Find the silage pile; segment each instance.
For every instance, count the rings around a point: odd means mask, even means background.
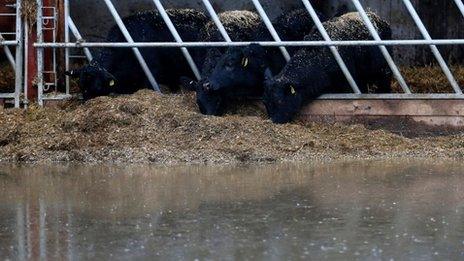
[[[404,78],[405,78],[413,93],[454,93],[454,91],[445,75],[442,70],[439,66],[432,66],[410,67],[405,66],[401,68],[401,72]],[[451,66],[450,68],[456,80],[460,86],[464,86],[464,66]],[[393,85],[394,92],[402,93],[401,89],[398,83],[395,81]]]
[[[12,68],[9,64],[5,62],[5,63],[0,62],[0,93],[7,93],[14,92],[15,81],[14,78],[14,72]]]
[[[1,161],[28,162],[47,162],[52,161],[75,162],[132,162],[166,164],[189,163],[242,163],[288,161],[303,161],[362,158],[411,157],[462,157],[464,152],[462,136],[453,136],[415,140],[402,137],[383,131],[370,131],[359,125],[352,126],[319,124],[301,125],[297,124],[279,125],[272,124],[258,107],[243,108],[238,114],[221,117],[209,117],[201,115],[197,110],[192,95],[159,95],[145,89],[131,96],[109,97],[98,98],[84,104],[70,103],[58,108],[32,108],[28,111],[18,110],[0,110],[0,157]]]

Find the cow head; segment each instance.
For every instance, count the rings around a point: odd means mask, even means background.
[[[266,49],[257,44],[248,45],[250,46],[237,48],[238,47],[229,48],[225,54],[220,57],[210,75],[206,78],[198,82],[184,79],[182,85],[186,88],[197,92],[197,102],[203,114],[220,116],[224,113],[226,105],[225,105],[227,97],[234,96],[241,96],[237,94],[250,95],[255,95],[258,91],[260,96],[264,80],[264,73],[269,63],[266,58]]]
[[[257,44],[252,44],[246,47],[235,47],[229,48],[225,54],[219,59],[214,69],[205,82],[213,90],[230,90],[238,88],[243,89],[250,89],[255,88],[258,86],[262,86],[264,78],[263,74],[269,63],[266,58],[266,49]]]
[[[196,91],[197,103],[201,113],[205,115],[221,116],[225,111],[225,107],[226,107],[223,95],[220,91],[212,89],[205,79],[199,81],[195,81],[191,79],[186,77],[181,77],[181,84],[185,90]]]
[[[79,79],[79,86],[83,94],[84,99],[87,100],[100,96],[104,96],[108,95],[113,92],[116,86],[117,82],[114,76],[109,73],[106,69],[99,65],[97,61],[92,61],[91,63],[81,68],[76,70],[68,71],[65,74],[70,77]]]
[[[278,79],[273,79],[268,77],[265,82],[265,89],[263,99],[268,114],[271,119],[274,123],[282,124],[291,122],[295,116],[299,111],[303,104],[303,96],[300,92],[297,84],[288,82],[284,80]]]

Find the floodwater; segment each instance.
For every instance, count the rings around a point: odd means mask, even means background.
[[[462,260],[464,253],[464,163],[428,161],[363,162],[305,165],[276,165],[229,167],[191,167],[93,166],[2,166],[0,174],[0,260],[46,259],[121,260],[131,259],[168,260],[267,260],[321,259],[340,260]]]

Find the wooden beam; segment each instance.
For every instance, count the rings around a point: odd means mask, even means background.
[[[327,121],[352,122],[361,119],[377,119],[384,118],[386,119],[405,118],[431,126],[441,126],[464,127],[464,100],[440,100],[418,99],[416,100],[318,100],[313,102],[304,108],[300,114],[300,119],[304,121]]]

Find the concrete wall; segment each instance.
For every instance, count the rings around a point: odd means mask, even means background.
[[[454,1],[446,0],[412,0],[425,24],[434,38],[464,38],[464,19],[455,6]],[[71,0],[72,16],[85,37],[90,40],[103,40],[107,30],[114,23],[102,0]],[[391,22],[393,29],[394,39],[418,39],[422,38],[401,0],[362,0],[364,6],[376,12]],[[427,64],[435,61],[427,47],[399,47],[394,49],[395,60],[403,64]],[[140,10],[154,9],[153,0],[112,0],[122,17]],[[270,17],[274,17],[285,11],[302,6],[300,0],[260,0]],[[328,15],[332,15],[342,10],[354,10],[350,0],[311,0],[315,5]],[[254,10],[251,0],[210,0],[218,12],[226,10],[243,9]],[[464,62],[464,47],[460,46],[453,47],[440,47],[445,57],[452,62]],[[166,8],[184,7],[202,9],[203,7],[200,0],[163,0]]]
[[[91,39],[101,39],[105,37],[105,33],[110,26],[114,23],[103,1],[101,0],[70,0],[71,4],[72,16],[76,21],[80,29],[85,35]],[[112,2],[123,17],[140,10],[145,10],[154,9],[154,5],[153,0],[113,0]],[[253,5],[251,0],[210,0],[216,11],[220,12],[227,10],[254,10]],[[277,0],[261,0],[261,3],[268,12],[270,17],[274,17],[286,10],[299,6],[299,1]],[[201,0],[163,0],[162,2],[166,8],[192,8],[204,10]]]

